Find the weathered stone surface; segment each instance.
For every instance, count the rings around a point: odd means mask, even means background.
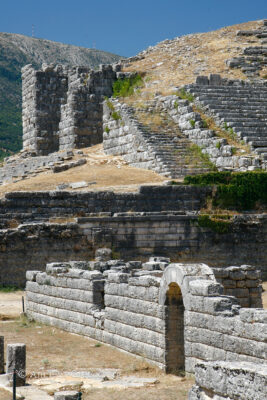
[[[44,65],[40,71],[36,71],[29,65],[22,69],[23,123],[23,148],[34,152],[38,155],[46,155],[62,149],[67,149],[87,147],[102,142],[102,102],[105,96],[112,96],[112,85],[117,76],[111,65],[101,66],[97,72],[87,67],[68,67],[60,65],[48,67]],[[60,172],[64,167],[56,167],[53,172]]]
[[[4,372],[4,337],[2,336],[0,336],[0,374],[3,374]]]
[[[267,397],[267,373],[266,366],[262,365],[261,366],[251,363],[241,362],[211,362],[207,363],[198,361],[195,367],[196,384],[191,390],[188,398],[189,400],[216,399],[227,399],[232,400],[236,399],[245,400],[261,400]]]
[[[64,392],[58,392],[54,394],[54,400],[79,400],[79,392],[73,391],[66,391]],[[81,400],[81,397],[80,398]]]
[[[26,345],[24,344],[8,344],[7,347],[7,373],[12,373],[16,370],[16,382],[17,386],[24,386],[26,381]]]

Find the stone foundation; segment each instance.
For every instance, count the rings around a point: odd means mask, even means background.
[[[86,218],[79,218],[73,223],[57,224],[53,223],[25,224],[16,228],[0,230],[0,250],[1,284],[25,286],[25,273],[27,269],[36,269],[36,259],[38,259],[38,268],[44,270],[47,262],[93,259],[95,250],[102,246],[112,249],[114,256],[128,260],[139,257],[143,260],[152,255],[170,257],[172,261],[185,262],[204,262],[213,267],[220,265],[223,269],[217,279],[221,279],[222,274],[226,277],[229,272],[223,272],[226,266],[249,263],[261,271],[262,277],[266,278],[266,228],[267,220],[265,216],[254,215],[246,216],[241,215],[234,220],[228,233],[222,234],[217,233],[208,228],[198,226],[198,217],[193,215],[179,215],[164,213],[141,215],[137,213],[126,214],[119,216],[97,216]],[[251,279],[248,271],[245,279],[240,279],[238,286],[243,285],[243,287],[237,287],[238,279],[229,278],[222,282],[226,288],[232,290],[224,293],[238,295],[243,306],[259,306],[260,291],[258,277],[255,272],[256,281]]]
[[[223,295],[223,287],[216,281],[211,269],[206,264],[170,264],[163,272],[159,262],[154,262],[153,272],[140,267],[142,263],[134,262],[123,263],[120,259],[106,262],[72,263],[62,263],[48,264],[45,272],[31,271],[27,272],[27,314],[29,318],[75,333],[81,334],[112,345],[145,358],[168,371],[172,371],[181,369],[191,373],[199,361],[234,361],[264,364],[266,357],[266,310],[241,308],[235,298]],[[177,319],[169,318],[175,312]],[[177,358],[172,356],[177,353]]]

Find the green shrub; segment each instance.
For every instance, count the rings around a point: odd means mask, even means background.
[[[114,111],[115,109],[114,105],[113,104],[108,98],[109,97],[105,97],[106,104],[111,111]]]
[[[218,169],[216,167],[213,163],[212,163],[207,153],[203,153],[201,147],[195,144],[191,144],[188,150],[191,156],[200,159],[206,167],[213,171]]]
[[[183,88],[177,92],[177,95],[182,99],[190,101],[188,102],[192,102],[194,101],[194,97],[191,93],[187,92],[186,92],[184,88]]]
[[[193,129],[195,126],[195,120],[191,119],[190,118],[190,123]]]
[[[204,128],[208,128],[208,124],[206,120],[202,120],[202,127]]]
[[[212,218],[208,215],[200,215],[198,218],[198,225],[202,227],[206,227],[211,229],[215,232],[220,234],[224,234],[229,232],[231,225],[231,221],[228,220],[227,221],[228,216],[216,216],[216,218],[212,217]],[[226,220],[222,220],[225,219],[227,219]]]
[[[10,292],[14,292],[20,290],[22,290],[17,287],[12,285],[0,285],[0,292],[8,293]]]
[[[231,209],[240,211],[245,210],[251,210],[257,206],[256,202],[266,207],[267,205],[267,173],[262,171],[257,171],[253,172],[218,172],[185,177],[184,182],[185,184],[204,185],[214,185],[218,186],[213,196],[212,202],[213,206],[225,209]]]
[[[121,118],[121,116],[118,112],[114,111],[113,113],[112,111],[111,117],[115,120],[120,120]]]
[[[109,133],[110,132],[110,128],[106,126],[104,131],[107,133]]]
[[[125,97],[130,96],[134,93],[135,89],[139,87],[143,87],[144,83],[142,77],[138,74],[135,75],[128,78],[120,79],[116,80],[113,85],[113,97]]]
[[[222,148],[221,147],[221,142],[217,142],[216,147],[218,149]]]
[[[236,147],[232,147],[232,155],[235,155],[237,152],[237,148]]]

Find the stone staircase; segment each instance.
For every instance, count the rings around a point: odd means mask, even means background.
[[[263,25],[260,29],[252,31],[238,31],[236,36],[253,36],[261,40],[258,46],[253,46],[245,48],[242,55],[239,57],[235,57],[226,61],[226,65],[231,68],[240,68],[245,75],[250,78],[255,78],[259,77],[259,74],[262,69],[267,66],[267,20],[263,20]]]
[[[138,103],[131,106],[121,103],[117,100],[111,100],[115,111],[120,117],[116,122],[112,118],[112,112],[105,105],[104,118],[104,124],[103,145],[104,149],[107,154],[118,155],[122,156],[128,164],[134,167],[141,168],[150,169],[169,178],[177,179],[189,175],[203,173],[210,171],[212,164],[204,157],[199,154],[195,149],[192,142],[183,134],[165,110],[160,110],[156,108],[156,102],[146,102],[142,108],[138,107]],[[152,123],[157,117],[158,124]]]
[[[164,165],[159,172],[162,173],[173,178],[177,178],[185,176],[208,172],[210,171],[210,166],[202,160],[200,156],[193,151],[192,143],[181,131],[166,112],[166,111],[155,109],[155,103],[147,103],[147,109],[139,109],[137,108],[133,111],[136,118],[141,120],[140,128],[142,129],[144,138],[145,138],[147,143],[151,148],[155,157],[156,163],[160,162]],[[151,123],[142,124],[142,114],[145,114],[147,120],[151,116],[153,121],[153,117],[158,116],[161,122],[160,126],[156,127]]]
[[[236,81],[232,86],[228,85],[200,85],[196,84],[188,85],[185,88],[187,91],[194,95],[196,103],[200,105],[207,112],[216,118],[216,121],[224,128],[232,128],[239,139],[250,145],[253,152],[260,156],[263,162],[267,163],[267,85],[257,83],[251,84],[240,81]]]

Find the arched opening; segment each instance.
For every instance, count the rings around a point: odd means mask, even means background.
[[[180,374],[178,373],[185,370],[184,340],[184,307],[181,289],[177,283],[169,283],[168,289],[166,293],[165,308],[165,325],[166,355],[166,372],[169,373]]]

